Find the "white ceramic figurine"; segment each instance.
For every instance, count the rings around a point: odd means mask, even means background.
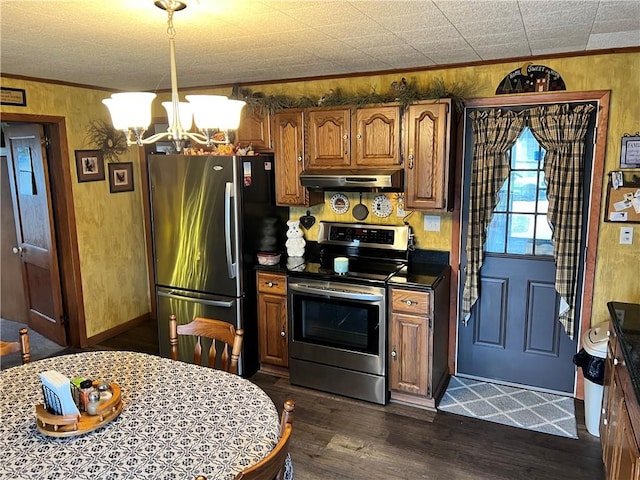
[[[306,243],[305,241],[303,232],[300,228],[300,223],[296,219],[291,221],[287,221],[288,229],[286,233],[287,239],[285,245],[287,249],[287,253],[289,257],[300,257],[304,256]]]

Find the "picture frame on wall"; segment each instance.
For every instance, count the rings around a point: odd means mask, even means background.
[[[100,181],[105,179],[104,160],[102,151],[98,150],[75,150],[75,155],[77,172],[78,182]]]
[[[133,162],[121,162],[117,163],[108,163],[110,193],[114,193],[125,192],[134,190],[133,169]]]
[[[622,138],[621,143],[621,153],[620,168],[640,168],[640,132],[633,136],[625,134]]]

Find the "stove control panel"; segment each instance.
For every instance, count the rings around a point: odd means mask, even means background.
[[[393,245],[394,241],[395,231],[381,230],[374,228],[335,227],[331,228],[329,236],[330,240],[349,242],[356,241],[363,243],[369,243],[387,245]]]
[[[409,231],[409,227],[405,225],[401,226],[370,225],[366,224],[354,224],[331,222],[320,222],[318,241],[321,244],[330,244],[346,246],[353,246],[400,250],[406,250],[408,245]]]

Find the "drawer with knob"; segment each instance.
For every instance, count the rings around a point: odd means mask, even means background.
[[[430,299],[430,293],[428,292],[405,290],[397,289],[393,288],[391,292],[391,308],[393,312],[398,312],[422,315],[429,315]]]
[[[257,277],[257,283],[258,291],[262,293],[270,293],[280,295],[286,295],[286,276],[281,274],[258,272]]]

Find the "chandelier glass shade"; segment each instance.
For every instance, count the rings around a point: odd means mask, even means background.
[[[102,100],[109,110],[114,128],[124,132],[129,146],[150,144],[165,139],[173,142],[177,151],[181,150],[184,142],[188,140],[208,146],[218,143],[229,143],[228,131],[238,129],[242,109],[245,105],[245,101],[229,99],[221,95],[186,95],[187,102],[180,102],[178,93],[173,20],[173,13],[186,7],[185,3],[175,0],[156,1],[155,5],[167,11],[168,15],[168,32],[170,44],[171,78],[171,102],[161,102],[167,113],[169,124],[167,131],[155,134],[146,138],[142,137],[151,124],[152,103],[157,94],[148,92],[131,92],[115,93],[109,98]],[[213,140],[216,132],[224,133],[224,140]],[[194,123],[199,132],[191,131]]]

